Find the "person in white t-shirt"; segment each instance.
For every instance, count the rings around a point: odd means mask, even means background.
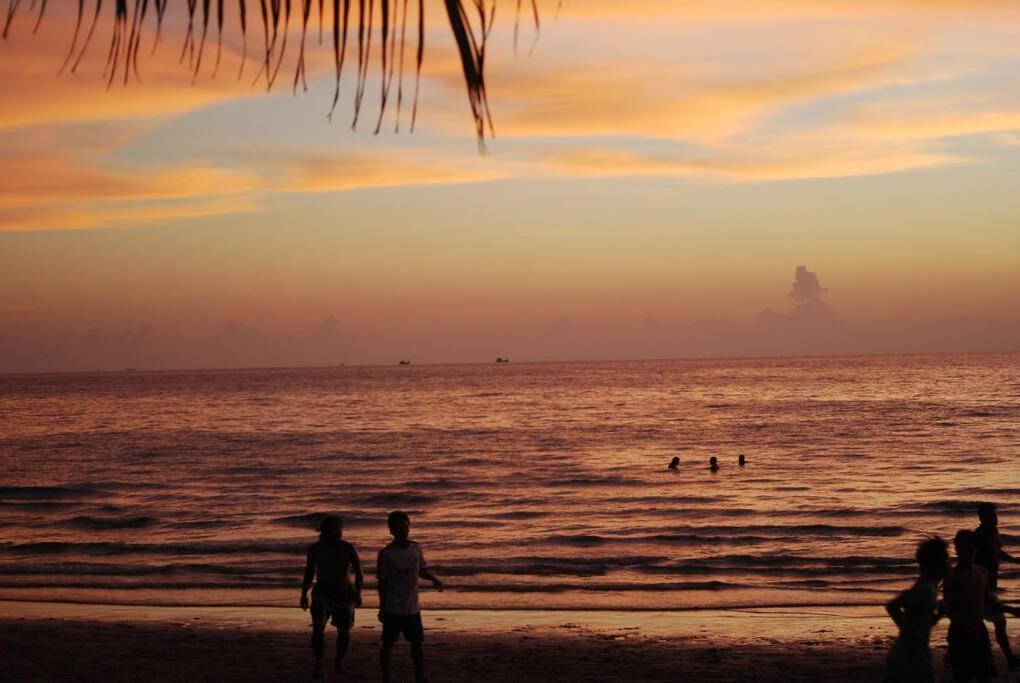
[[[424,683],[423,628],[418,597],[418,578],[430,580],[436,589],[443,590],[443,583],[429,571],[419,544],[409,540],[410,521],[406,512],[394,511],[388,516],[388,527],[395,540],[379,552],[376,571],[380,604],[379,619],[383,626],[380,659],[384,683],[389,683],[390,655],[393,646],[402,634],[409,643],[417,683]]]

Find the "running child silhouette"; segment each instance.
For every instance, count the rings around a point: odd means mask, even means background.
[[[899,635],[887,657],[885,683],[928,683],[934,680],[934,667],[930,646],[930,632],[942,615],[942,607],[938,601],[938,587],[949,570],[949,559],[947,543],[943,539],[936,537],[920,543],[915,554],[921,576],[912,587],[902,592],[886,605],[886,610],[899,629]]]
[[[342,519],[331,514],[320,522],[320,537],[318,542],[312,544],[308,549],[300,602],[300,607],[304,610],[311,608],[312,627],[312,646],[315,659],[314,676],[321,676],[325,643],[324,631],[329,620],[337,629],[335,669],[339,672],[350,642],[350,630],[354,623],[355,607],[360,606],[363,575],[360,559],[354,546],[342,539]],[[314,577],[315,581],[310,606],[308,595]],[[350,584],[350,575],[353,571],[354,585]]]
[[[377,576],[380,606],[379,619],[383,626],[380,660],[384,683],[390,683],[390,663],[392,647],[402,634],[409,643],[417,683],[425,683],[423,643],[424,635],[418,596],[418,579],[422,578],[431,581],[434,587],[442,592],[444,584],[428,571],[421,548],[418,543],[409,540],[410,520],[406,512],[394,511],[388,516],[388,526],[394,540],[378,553]]]

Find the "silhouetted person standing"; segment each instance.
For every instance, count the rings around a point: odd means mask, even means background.
[[[442,582],[428,571],[422,551],[418,543],[409,540],[410,519],[404,512],[394,511],[388,516],[388,526],[394,540],[378,553],[377,576],[380,605],[379,619],[383,626],[380,659],[384,683],[389,683],[390,658],[392,647],[402,634],[409,643],[417,683],[425,682],[423,645],[424,635],[418,596],[418,578],[430,580],[435,588],[443,590]]]
[[[922,542],[917,548],[916,555],[920,576],[911,588],[902,592],[886,605],[886,611],[899,629],[899,635],[887,657],[885,683],[928,683],[934,680],[934,665],[930,647],[930,632],[942,615],[938,600],[939,586],[949,570],[949,560],[947,544],[943,539],[935,537]]]
[[[981,503],[978,507],[980,525],[975,531],[976,552],[975,563],[985,568],[988,574],[989,590],[996,593],[1000,561],[1018,562],[1018,559],[1012,556],[1004,550],[998,528],[997,507],[992,503]],[[1020,663],[1012,650],[1006,628],[1006,619],[1002,612],[987,615],[994,626],[996,639],[1006,658],[1010,669],[1016,669]]]
[[[335,669],[339,672],[350,642],[350,630],[354,623],[354,611],[356,606],[360,606],[363,575],[360,560],[354,546],[342,539],[342,521],[338,516],[330,515],[321,522],[319,541],[311,545],[308,550],[300,603],[302,610],[309,609],[308,591],[315,579],[311,602],[312,632],[312,647],[316,662],[314,675],[320,676],[325,645],[324,631],[329,620],[337,629]],[[350,582],[351,571],[354,575],[354,586]]]
[[[740,454],[738,458],[738,465],[743,468],[746,464],[746,458],[744,454]]]
[[[714,473],[718,472],[720,468],[719,467],[717,457],[711,456],[709,464],[709,470]]]
[[[958,564],[947,574],[944,584],[944,594],[946,609],[950,622],[948,637],[949,650],[948,657],[955,681],[960,682],[975,680],[981,683],[995,676],[995,668],[989,636],[984,622],[988,615],[1004,611],[1016,615],[1018,611],[999,602],[994,593],[989,590],[987,570],[974,562],[977,550],[975,534],[968,530],[961,530],[956,535],[954,542]]]

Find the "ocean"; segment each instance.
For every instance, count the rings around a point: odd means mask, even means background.
[[[394,508],[408,512],[426,558],[448,589],[422,592],[425,608],[666,610],[880,603],[912,581],[914,546],[927,535],[976,527],[976,502],[997,501],[1005,543],[1020,552],[1020,354],[463,365],[209,371],[126,372],[0,376],[0,599],[153,605],[296,606],[306,546],[315,540],[319,515],[338,512],[373,581],[375,554],[389,541],[384,518]],[[1007,563],[1001,580],[1008,596],[1020,590],[1020,571]],[[678,471],[666,470],[672,456],[681,458]],[[720,471],[708,471],[710,456],[719,458]]]

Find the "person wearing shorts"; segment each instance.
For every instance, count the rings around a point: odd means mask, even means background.
[[[326,624],[330,623],[339,630],[348,631],[354,626],[355,613],[354,596],[350,594],[335,598],[325,595],[313,588],[310,610],[313,626],[313,630],[324,631]]]
[[[342,520],[332,515],[325,518],[320,525],[320,540],[310,546],[308,550],[300,603],[302,610],[310,609],[312,621],[312,646],[315,662],[314,676],[321,676],[325,644],[325,630],[327,623],[331,623],[337,630],[335,669],[339,672],[350,643],[350,631],[353,626],[355,606],[361,606],[361,592],[363,581],[363,573],[359,557],[354,546],[342,539]],[[314,579],[310,605],[308,593]],[[354,586],[350,582],[350,573],[354,573]]]
[[[390,683],[390,660],[392,647],[401,636],[409,643],[417,683],[425,683],[423,644],[424,634],[418,597],[418,579],[422,578],[431,581],[436,590],[443,590],[443,583],[428,570],[419,544],[409,540],[410,521],[408,515],[397,510],[388,516],[388,526],[394,540],[378,553],[377,576],[380,606],[379,619],[383,626],[380,659],[384,683]]]

